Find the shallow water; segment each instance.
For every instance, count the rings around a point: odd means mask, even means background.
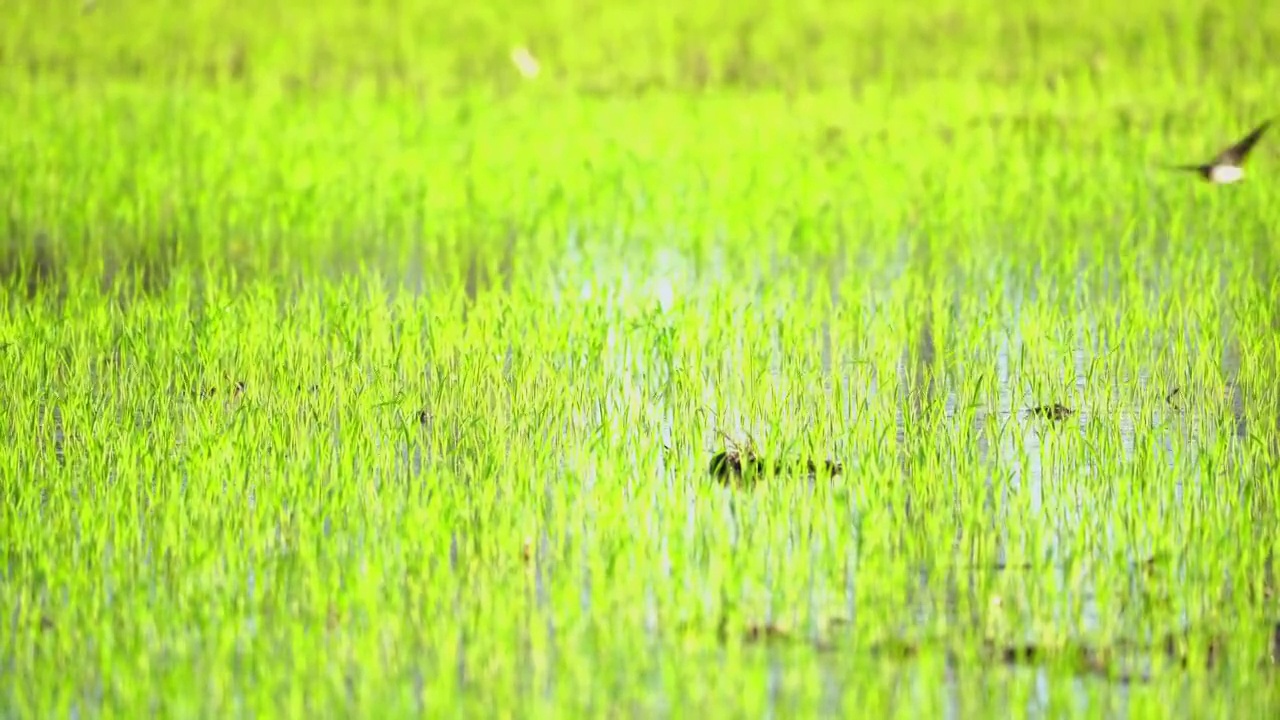
[[[996,509],[985,521],[996,527],[1008,524],[1021,499],[1027,512],[1053,518],[1035,556],[1051,559],[1057,581],[1068,586],[1066,552],[1088,518],[1107,513],[1109,499],[1081,489],[1080,478],[1106,473],[1085,457],[1063,469],[1055,450],[1066,436],[1085,436],[1101,424],[1118,439],[1119,463],[1132,463],[1143,447],[1158,450],[1157,460],[1176,470],[1175,452],[1194,453],[1212,421],[1195,413],[1190,391],[1183,392],[1187,413],[1154,402],[1148,418],[1122,404],[1100,409],[1079,405],[1095,353],[1087,346],[1072,351],[1067,397],[1030,397],[1011,360],[1023,350],[1017,331],[1006,334],[995,348],[992,375],[998,404],[977,409],[970,420],[954,378],[931,372],[939,365],[931,325],[923,323],[914,342],[904,339],[900,359],[891,373],[860,373],[837,361],[829,322],[821,327],[823,384],[839,417],[832,422],[837,427],[852,427],[879,393],[894,392],[893,432],[878,451],[905,455],[923,408],[942,406],[943,426],[967,424]],[[638,347],[616,328],[608,335],[603,357],[617,402],[635,404],[671,447],[680,443],[673,433],[677,403],[668,387],[673,371],[657,348]],[[979,576],[1018,572],[1018,567],[998,567],[1021,553],[1020,540],[1006,533],[991,567],[941,573],[921,566],[908,590],[921,628],[941,614],[958,626],[980,624],[979,616],[960,616],[963,595],[975,596]],[[916,659],[880,661],[900,665],[900,682],[912,692],[940,694],[945,718],[966,716],[963,679],[980,670],[947,658],[945,687],[918,687],[928,672],[912,672]],[[454,459],[433,456],[430,446],[398,436],[372,437],[375,451],[393,449],[398,462],[391,473],[373,475],[375,488],[423,477],[430,464]],[[603,408],[559,420],[544,442],[567,448],[564,467],[583,470],[584,493],[593,492],[595,467],[567,439],[587,437],[603,421]],[[1070,680],[1080,710],[1100,702],[1108,715],[1123,717],[1132,687],[1091,675]],[[837,651],[817,660],[824,714],[841,715],[850,678],[836,636]],[[1240,344],[1232,339],[1221,350],[1234,437],[1245,442],[1249,429],[1244,391],[1239,382]],[[1033,676],[1036,691],[1018,711],[1032,717],[1054,717],[1049,687],[1063,678],[1039,666],[1005,667],[994,662],[980,672]],[[792,649],[759,648],[767,689],[766,716],[787,716],[784,677]],[[820,588],[816,579],[810,582],[813,608],[836,607],[850,622],[857,618],[857,584],[868,579],[846,571],[842,588]],[[632,279],[605,304],[636,306],[647,291],[661,307],[669,305],[672,282]],[[67,464],[67,437],[61,405],[41,406],[41,425],[60,465]],[[1085,594],[1074,614],[1062,621],[1085,634],[1102,626],[1093,586],[1087,581],[1074,587]],[[721,416],[709,409],[703,448],[707,453],[724,442],[715,429],[752,427],[741,411]],[[597,611],[597,580],[585,562],[576,577],[579,612],[586,617]],[[1061,423],[1030,419],[1028,406],[1057,401],[1079,412]],[[534,562],[531,607],[548,611],[550,582],[541,563]],[[655,476],[636,480],[673,488],[683,480],[662,454],[652,459]],[[1161,501],[1174,514],[1189,500],[1183,475],[1178,474]],[[540,686],[527,678],[519,693],[551,700],[563,679],[548,675]],[[730,546],[736,548],[743,523],[751,522],[758,508],[748,501],[734,507]],[[714,380],[736,376],[731,358],[722,358],[720,373],[711,373],[703,406],[713,409],[719,389]],[[554,667],[563,637],[547,611],[545,663]],[[456,673],[460,679],[472,679],[473,654],[464,635],[459,634]],[[646,677],[655,709],[672,707],[660,671]],[[1169,390],[1155,385],[1150,371],[1140,369],[1133,381],[1142,393],[1162,398]],[[1109,545],[1102,537],[1103,550],[1122,551],[1133,575],[1146,556],[1140,549]],[[773,337],[771,373],[782,390],[784,346]],[[245,579],[246,599],[251,602],[269,582],[252,568]],[[652,652],[662,652],[661,630],[655,611],[648,624]],[[589,513],[581,518],[582,548],[587,548],[594,520]],[[540,558],[554,554],[545,529],[536,537]],[[691,498],[684,518],[690,533],[701,520]],[[856,482],[858,457],[843,457],[847,477]],[[743,595],[771,595],[768,578],[762,587],[743,588]],[[855,521],[860,508],[851,500],[848,508],[831,507]],[[456,532],[448,561],[456,573],[458,536]],[[288,549],[277,557],[263,557],[263,565],[287,561]],[[414,691],[422,703],[423,677],[417,677]],[[525,642],[525,661],[533,664],[535,651]],[[991,422],[1004,428],[993,444]],[[834,397],[833,387],[858,390]],[[336,407],[331,416],[336,429],[342,421]],[[549,499],[556,485],[549,481],[543,485]],[[356,549],[364,539],[345,538]],[[323,536],[332,540],[327,518]],[[575,360],[564,363],[570,373]],[[643,602],[654,607],[651,594]],[[669,557],[664,571],[671,576]]]

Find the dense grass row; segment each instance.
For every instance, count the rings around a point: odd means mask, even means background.
[[[558,89],[625,97],[657,86],[684,90],[785,88],[800,95],[815,89],[880,92],[964,83],[980,91],[1052,85],[1061,92],[1123,101],[1122,90],[1157,91],[1172,97],[1202,83],[1208,96],[1239,92],[1240,72],[1266,75],[1280,23],[1280,11],[1264,0],[1193,0],[1173,8],[1157,3],[1078,3],[1069,9],[1048,0],[1032,0],[1013,6],[991,0],[932,0],[927,7],[895,10],[871,5],[834,7],[820,0],[781,7],[766,2],[650,3],[641,8],[596,0],[551,0],[508,7],[485,4],[463,7],[445,1],[328,3],[320,9],[291,0],[262,3],[252,13],[233,3],[142,0],[124,4],[93,0],[50,7],[35,0],[15,0],[3,31],[4,63],[13,71],[74,78],[127,77],[156,82],[190,78],[212,84],[247,82],[288,91],[436,94],[477,88],[511,92],[522,85],[508,63],[512,45],[528,45],[547,69],[539,80]],[[1189,106],[1207,97],[1181,95]]]
[[[978,116],[930,128],[923,104],[862,128],[849,126],[859,107],[846,97],[796,104],[772,95],[693,102],[669,96],[638,104],[582,101],[539,109],[538,102],[439,101],[429,113],[413,105],[352,105],[345,97],[295,103],[190,91],[181,102],[136,88],[63,91],[9,107],[15,121],[2,149],[9,196],[10,267],[44,257],[49,266],[113,271],[137,265],[165,273],[175,265],[229,264],[246,273],[375,265],[394,278],[424,283],[425,265],[451,284],[470,274],[544,286],[571,259],[675,251],[701,270],[722,266],[739,279],[791,259],[893,274],[913,247],[928,246],[943,266],[973,267],[986,278],[992,249],[1020,260],[1013,273],[1086,271],[1115,290],[1119,263],[1134,272],[1181,258],[1165,249],[1251,264],[1264,277],[1273,268],[1267,229],[1274,222],[1266,186],[1245,187],[1225,199],[1152,167],[1157,163],[1207,153],[1266,107],[1198,125],[1188,118],[1174,138],[1156,142],[1155,122],[1125,127],[1110,115],[1078,120],[1047,113],[1009,122]]]
[[[1274,407],[1274,392],[1260,386],[1245,407],[1249,429],[1240,437],[1218,372],[1166,369],[1144,385],[1135,378],[1154,363],[1095,360],[1064,369],[1071,332],[1041,324],[1018,360],[1003,360],[966,312],[956,319],[971,337],[940,334],[938,345],[955,347],[938,367],[959,408],[902,402],[912,377],[898,369],[906,319],[852,316],[830,328],[834,372],[823,387],[821,318],[797,317],[780,335],[727,302],[684,306],[635,323],[594,303],[570,302],[566,312],[530,296],[481,302],[461,325],[446,301],[399,300],[388,306],[355,283],[326,297],[305,293],[286,309],[269,291],[230,298],[212,291],[198,316],[173,298],[135,302],[127,313],[77,300],[80,318],[17,311],[8,385],[27,391],[5,417],[15,447],[4,474],[27,479],[6,491],[10,572],[27,581],[5,599],[19,633],[40,652],[13,656],[18,675],[51,679],[44,690],[129,705],[129,698],[177,698],[263,682],[256,703],[282,699],[271,683],[304,686],[311,702],[382,703],[388,690],[408,692],[414,672],[435,678],[458,661],[438,646],[462,642],[495,667],[473,680],[490,691],[527,681],[512,632],[553,633],[563,649],[538,660],[569,696],[613,697],[624,685],[646,702],[655,690],[631,686],[636,667],[609,661],[652,653],[631,643],[658,643],[675,701],[721,672],[737,693],[759,681],[750,655],[739,673],[687,665],[714,645],[719,613],[833,635],[860,698],[873,687],[861,652],[878,640],[942,637],[954,642],[1112,643],[1191,627],[1192,648],[1229,629],[1234,662],[1247,669],[1267,647],[1268,570],[1274,539],[1274,423],[1252,409]],[[702,473],[714,418],[757,425],[766,453],[838,451],[847,473],[832,486],[776,483],[741,498],[713,488]],[[1059,396],[1089,415],[1059,431],[1025,417],[1023,401]],[[336,666],[369,678],[369,698],[350,688],[316,689]],[[1163,400],[1170,383],[1180,384],[1190,410],[1178,415]],[[578,663],[592,663],[590,688],[573,681]],[[692,650],[668,644],[691,621]],[[106,671],[142,686],[101,688]],[[52,681],[66,667],[83,669],[74,686]],[[829,630],[832,619],[853,620],[854,630]],[[794,702],[813,703],[821,696],[796,689]],[[1156,561],[1137,581],[1133,564]]]
[[[327,714],[393,716],[460,714],[983,715],[1267,715],[1277,708],[1277,593],[1280,285],[1276,281],[1276,137],[1263,139],[1242,185],[1219,190],[1153,166],[1204,157],[1270,112],[1279,11],[1259,4],[1014,9],[939,2],[902,12],[814,3],[761,15],[764,5],[538,4],[517,9],[274,4],[252,15],[213,3],[12,7],[0,37],[0,206],[6,214],[0,260],[0,434],[0,714],[20,716]],[[839,458],[839,476],[768,477],[752,490],[716,484],[707,461],[730,441],[772,458]],[[524,43],[544,65],[534,81],[519,76],[506,53]],[[1075,411],[1057,422],[1028,411],[1055,402]]]

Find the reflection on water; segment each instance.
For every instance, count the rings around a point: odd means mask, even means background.
[[[972,439],[988,496],[989,525],[1002,530],[989,568],[949,566],[944,573],[925,565],[911,576],[908,597],[922,626],[943,613],[955,626],[981,627],[982,583],[995,574],[1019,572],[1017,558],[1046,559],[1053,569],[1052,582],[1079,595],[1065,625],[1086,634],[1102,625],[1091,579],[1068,577],[1069,554],[1085,529],[1103,556],[1120,556],[1135,569],[1149,557],[1149,549],[1117,546],[1121,528],[1100,524],[1098,518],[1114,518],[1115,490],[1095,487],[1113,468],[1098,468],[1091,442],[1118,442],[1117,463],[1133,463],[1142,453],[1155,452],[1159,466],[1176,470],[1176,456],[1199,451],[1208,420],[1182,417],[1162,403],[1126,403],[1087,387],[1086,379],[1101,353],[1084,343],[1072,349],[1068,376],[1044,384],[1067,394],[1062,397],[1032,397],[1015,361],[1025,350],[1015,317],[1007,323],[1013,330],[994,339],[991,368],[955,368],[939,355],[939,328],[948,326],[925,296],[913,300],[923,311],[912,317],[892,373],[875,366],[858,370],[843,358],[830,320],[819,324],[820,361],[825,387],[857,388],[829,404],[839,416],[832,424],[844,428],[864,421],[863,412],[884,393],[894,393],[892,449],[903,474],[912,472],[912,448],[935,418],[944,428],[969,424],[954,436]],[[682,445],[673,428],[681,399],[672,388],[680,372],[671,362],[671,336],[658,327],[648,335],[654,343],[647,347],[621,342],[612,330],[602,353],[613,402],[636,409],[638,421],[657,428],[666,446]],[[542,614],[546,646],[537,651],[527,635],[523,640],[524,663],[535,664],[535,652],[548,653],[537,662],[554,667],[564,637],[552,619],[549,575],[542,559],[556,555],[545,528],[537,532],[530,570],[527,633],[532,631],[534,611]],[[1241,344],[1229,327],[1221,355],[1235,438],[1248,440],[1245,389],[1239,381]],[[672,289],[683,285],[678,259],[668,259],[673,272],[654,282],[629,275],[609,303],[637,305],[635,295],[649,292],[660,310],[679,302]],[[714,428],[751,426],[750,418],[717,416],[718,382],[739,382],[743,369],[726,359],[710,379],[702,405],[708,408],[706,447],[720,440]],[[847,673],[838,654],[817,664],[825,714],[843,715]],[[433,460],[430,446],[402,439],[373,438],[383,450],[395,442],[396,475],[418,477]],[[788,668],[782,651],[765,649],[766,716],[786,716],[783,682]],[[838,606],[851,627],[857,627],[858,613],[859,556],[848,548]],[[961,677],[974,669],[946,660],[947,686],[916,691],[942,693],[944,717],[965,716]],[[67,464],[63,410],[58,405],[40,407],[40,427],[59,464]],[[586,562],[574,570],[579,612],[586,616],[603,608],[596,598],[600,581]],[[1035,667],[1006,669],[1034,676],[1036,692],[1023,710],[1033,716],[1050,716],[1049,671]],[[651,654],[663,651],[655,586],[644,584],[643,615]],[[570,446],[562,440],[603,422],[604,413],[599,405],[553,428],[552,445]],[[1079,411],[1061,423],[1029,419],[1027,408],[1036,403],[1062,401]],[[1034,548],[1015,532],[1021,512],[1047,519],[1047,533]],[[1166,502],[1171,515],[1200,489],[1183,487],[1183,473],[1173,472]],[[996,405],[966,408],[977,376],[994,385]],[[1134,378],[1138,396],[1163,398],[1168,392],[1145,367]],[[467,685],[472,661],[465,634],[457,637],[456,670],[459,684]],[[729,528],[730,545],[737,551],[748,512],[734,503]],[[669,708],[662,673],[656,668],[647,677],[659,713]],[[654,459],[655,479],[672,491],[677,481],[665,454]],[[1099,678],[1074,679],[1079,707],[1098,695]],[[702,519],[691,495],[684,509],[684,534],[694,536]],[[589,549],[595,524],[590,508],[581,519],[579,549]],[[775,332],[770,371],[780,377],[786,349]],[[1125,684],[1113,684],[1108,707],[1123,708],[1129,694]],[[453,532],[447,562],[456,576],[461,531]],[[521,693],[554,696],[555,679],[549,675],[540,689],[528,684]],[[660,575],[672,577],[670,550],[663,542]],[[824,604],[818,577],[810,578],[814,609]],[[595,492],[594,465],[582,475],[583,493]],[[908,493],[906,518],[917,518],[922,511]],[[452,611],[460,614],[468,602],[460,586]],[[1106,408],[1080,404],[1090,396],[1107,398]],[[835,294],[843,278],[833,269],[829,286]],[[848,503],[848,523],[858,523],[857,507]],[[250,595],[259,590],[252,570],[246,584]],[[504,376],[511,373],[512,355],[508,346]],[[1063,452],[1084,451],[1063,464]],[[585,286],[581,293],[600,292],[599,287]],[[418,676],[415,693],[421,695],[423,679]],[[544,483],[545,493],[554,493],[554,483]],[[660,513],[652,513],[646,522],[659,522]],[[908,670],[902,682],[914,683]],[[932,284],[927,271],[923,288]]]

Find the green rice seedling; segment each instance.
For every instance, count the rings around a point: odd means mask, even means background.
[[[225,3],[13,3],[0,30],[0,388],[7,403],[0,417],[0,714],[103,716],[733,715],[878,716],[1273,715],[1276,707],[1277,363],[1276,144],[1262,139],[1243,182],[1214,187],[1157,167],[1274,115],[1269,43],[1280,27],[1277,9],[1253,1],[1088,8],[932,1],[906,11],[823,3],[794,6],[539,2],[494,14],[492,6],[270,3],[248,23]]]

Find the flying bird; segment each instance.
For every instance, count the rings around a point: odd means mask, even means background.
[[[1166,166],[1170,169],[1189,171],[1197,173],[1206,181],[1217,184],[1228,184],[1236,182],[1244,178],[1243,165],[1249,153],[1272,123],[1273,119],[1267,119],[1242,139],[1218,153],[1210,162],[1199,164],[1187,164]]]

